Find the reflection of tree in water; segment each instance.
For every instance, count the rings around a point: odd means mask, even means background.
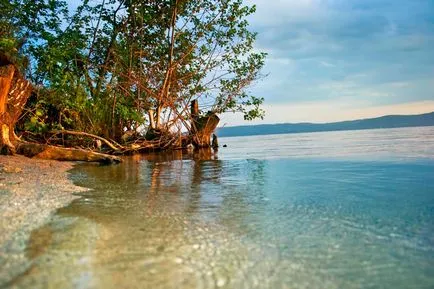
[[[200,204],[200,184],[205,176],[202,172],[202,165],[209,163],[213,164],[218,162],[215,155],[211,149],[200,149],[186,154],[181,151],[172,152],[171,154],[157,154],[145,156],[149,173],[146,174],[150,185],[147,196],[149,206],[152,206],[152,210],[167,206],[174,210],[173,206],[179,206],[177,212],[187,212],[190,214],[196,213],[197,209]]]
[[[179,205],[184,203],[188,208],[190,204],[186,199],[191,198],[192,202],[200,197],[200,184],[204,179],[218,181],[219,175],[219,163],[211,148],[186,153],[180,150],[163,153],[154,153],[143,155],[137,155],[125,158],[123,163],[119,165],[102,167],[93,165],[85,165],[79,168],[79,177],[74,178],[79,185],[91,187],[94,191],[84,193],[79,195],[90,198],[104,198],[106,202],[116,198],[119,203],[132,198],[141,200],[139,209],[145,209],[150,213],[166,208],[172,204]],[[79,199],[76,203],[83,203],[84,207],[89,204]],[[176,208],[169,208],[175,211]]]
[[[210,148],[187,153],[180,151],[133,156],[125,159],[123,164],[114,166],[105,166],[85,165],[79,169],[81,178],[76,178],[77,183],[94,189],[93,191],[81,193],[83,197],[72,202],[70,206],[60,210],[61,213],[76,215],[93,219],[99,222],[108,222],[115,221],[118,215],[129,216],[135,219],[141,218],[143,214],[150,215],[170,212],[187,213],[191,216],[198,213],[203,206],[211,206],[217,208],[223,224],[233,226],[245,223],[254,218],[258,209],[266,203],[265,176],[265,160],[251,160],[235,162],[231,161],[220,161]],[[207,200],[202,200],[205,194]]]
[[[180,211],[186,212],[191,216],[196,215],[200,218],[200,209],[205,210],[211,207],[217,212],[221,224],[238,232],[253,233],[257,230],[262,218],[262,214],[267,203],[266,190],[266,160],[253,160],[255,159],[235,163],[231,161],[226,162],[218,160],[211,149],[203,149],[186,155],[176,155],[178,160],[183,159],[187,162],[173,162],[174,158],[168,161],[166,156],[157,155],[152,157],[153,162],[149,162],[151,188],[148,195],[148,204],[156,204],[155,199],[162,199],[161,192],[171,192],[179,194],[179,198],[165,203],[171,206],[175,204],[184,204]],[[161,204],[153,207],[161,207]]]
[[[196,214],[201,207],[201,199],[202,195],[208,188],[206,187],[212,184],[220,184],[221,180],[222,166],[222,162],[218,160],[216,156],[211,149],[200,149],[202,150],[195,151],[192,156],[193,160],[191,164],[192,166],[192,170],[190,178],[190,190],[187,211],[190,214]]]
[[[105,283],[108,279],[114,284],[128,284],[139,277],[152,282],[164,282],[160,278],[178,280],[180,276],[173,276],[169,274],[179,274],[180,270],[173,270],[180,266],[173,262],[183,246],[188,245],[186,230],[192,226],[188,220],[191,214],[196,214],[200,197],[200,175],[209,176],[209,172],[201,172],[202,160],[215,158],[210,152],[197,152],[186,156],[179,151],[169,154],[158,154],[126,158],[123,164],[116,166],[92,166],[86,165],[80,168],[81,172],[76,182],[89,186],[94,190],[81,194],[82,198],[76,199],[67,207],[59,209],[51,223],[33,232],[28,254],[30,258],[40,258],[41,254],[56,254],[63,251],[74,253],[67,262],[57,255],[52,257],[59,266],[56,270],[67,270],[70,263],[79,262],[75,259],[84,255],[92,263],[87,267],[72,270],[70,274],[81,274],[86,271],[92,274],[103,274],[102,270],[111,264],[109,278],[104,277]],[[151,267],[166,271],[161,277],[149,275],[148,271],[143,269],[143,260],[148,260]],[[49,271],[50,264],[40,262],[35,265],[33,278]],[[65,220],[74,220],[72,225],[64,225]],[[111,268],[120,263],[120,268]],[[213,160],[209,163],[217,162]]]
[[[186,153],[179,151],[169,154],[153,154],[128,158],[121,165],[105,167],[86,165],[79,169],[83,172],[76,180],[79,184],[85,184],[95,190],[81,194],[82,198],[75,200],[68,206],[59,210],[51,223],[33,232],[29,252],[30,257],[40,258],[40,251],[44,255],[63,251],[74,252],[70,259],[59,265],[67,273],[69,264],[85,255],[91,262],[88,266],[77,269],[107,277],[101,278],[106,282],[114,284],[128,284],[139,277],[153,282],[165,283],[157,278],[165,278],[166,281],[180,276],[170,276],[180,271],[173,266],[180,266],[172,262],[185,250],[185,246],[194,240],[218,239],[217,234],[227,237],[225,230],[234,236],[244,235],[250,232],[249,224],[255,221],[255,215],[264,193],[264,163],[260,161],[249,161],[240,165],[218,160],[211,150]],[[166,273],[156,276],[149,275],[143,268],[143,260],[148,260],[150,268],[158,268]],[[217,232],[197,232],[198,226],[204,226],[204,214],[208,216],[207,223],[216,228]],[[45,262],[37,263],[36,274],[46,271]],[[108,264],[119,264],[120,268],[108,266],[110,273],[104,271]],[[71,225],[64,225],[65,220],[75,220]],[[215,259],[214,254],[200,256]],[[243,180],[239,183],[232,182],[237,178]],[[218,223],[208,222],[210,217]],[[61,262],[55,257],[55,262]]]

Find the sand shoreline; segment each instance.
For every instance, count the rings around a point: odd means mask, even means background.
[[[73,163],[48,160],[31,159],[21,156],[0,156],[0,269],[0,288],[16,275],[24,271],[31,265],[26,256],[27,243],[31,232],[48,221],[51,215],[58,209],[66,205],[76,198],[73,194],[87,189],[76,186],[68,178],[68,171],[73,168]]]

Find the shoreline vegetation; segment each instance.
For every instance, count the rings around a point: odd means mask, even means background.
[[[62,162],[50,160],[30,159],[23,156],[0,156],[0,209],[1,213],[0,224],[0,265],[0,287],[6,286],[13,278],[26,270],[31,265],[26,256],[27,245],[31,232],[44,224],[56,210],[68,204],[77,197],[73,194],[87,189],[75,185],[68,178],[68,172],[74,165],[70,162]]]
[[[264,112],[260,107],[264,99],[251,94],[247,88],[264,76],[260,72],[265,62],[266,53],[253,49],[257,33],[250,31],[247,18],[255,12],[255,6],[245,5],[242,0],[219,1],[210,0],[190,1],[173,0],[167,1],[81,1],[73,12],[64,0],[13,0],[3,6],[0,19],[0,149],[2,154],[21,154],[45,159],[89,161],[116,163],[121,161],[118,155],[187,148],[208,148],[217,142],[214,132],[219,122],[219,115],[226,112],[240,112],[246,120],[264,117]]]

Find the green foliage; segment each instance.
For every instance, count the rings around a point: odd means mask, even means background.
[[[0,50],[3,51],[12,51],[15,49],[16,45],[16,40],[12,38],[3,37],[1,38],[0,39]]]
[[[29,68],[26,75],[39,87],[38,98],[27,110],[35,112],[28,120],[27,129],[38,131],[57,126],[97,133],[113,138],[119,138],[124,130],[148,126],[147,112],[151,109],[160,125],[172,126],[180,122],[188,127],[188,106],[191,100],[198,98],[204,109],[216,113],[231,111],[242,112],[247,120],[264,116],[260,107],[264,98],[252,96],[246,90],[260,75],[266,55],[253,49],[256,34],[250,31],[246,18],[255,12],[255,7],[245,6],[242,0],[152,0],[148,1],[134,0],[125,1],[113,0],[91,1],[83,0],[75,12],[68,11],[66,2],[61,0],[0,0],[2,15],[0,19],[0,50],[28,56]]]
[[[48,126],[46,122],[47,114],[47,112],[43,102],[41,102],[36,105],[34,109],[30,114],[30,116],[26,122],[25,121],[24,128],[28,131],[30,131],[36,133],[43,133],[47,131],[49,127]]]

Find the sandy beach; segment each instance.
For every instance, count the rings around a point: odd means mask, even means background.
[[[21,156],[0,156],[0,236],[0,288],[5,285],[16,275],[24,271],[31,265],[25,254],[28,240],[31,232],[49,220],[51,214],[59,208],[64,206],[77,197],[72,194],[86,189],[74,185],[68,178],[68,171],[73,167],[73,163],[45,160],[31,159]]]

